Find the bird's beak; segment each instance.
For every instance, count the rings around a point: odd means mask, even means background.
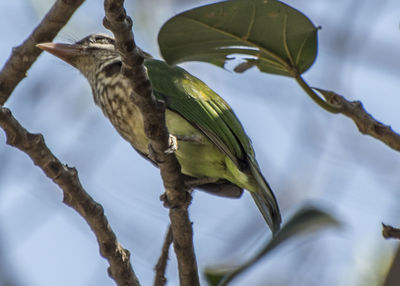
[[[74,44],[70,44],[54,43],[49,42],[47,43],[40,43],[35,46],[54,55],[68,63],[73,65],[74,59],[78,56],[82,54],[83,48],[81,45]]]

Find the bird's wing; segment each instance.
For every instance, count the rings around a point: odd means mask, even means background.
[[[205,84],[197,78],[178,67],[170,67],[166,63],[155,60],[146,60],[145,63],[156,97],[165,101],[168,108],[175,111],[198,128],[225,154],[235,163],[239,170],[247,169],[252,174],[254,179],[257,184],[256,189],[252,188],[251,193],[260,211],[274,234],[280,229],[281,218],[279,208],[273,192],[261,173],[255,158],[251,143],[241,124],[228,104]]]
[[[198,128],[223,152],[240,168],[241,162],[247,162],[247,156],[255,156],[250,141],[241,124],[228,104],[223,99],[200,80],[179,67],[172,67],[159,60],[150,59],[145,62],[155,95],[166,102],[168,108],[175,111]]]

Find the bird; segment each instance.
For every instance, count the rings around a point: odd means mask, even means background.
[[[276,198],[270,186],[260,171],[251,142],[238,118],[226,101],[199,79],[180,67],[169,65],[163,61],[155,59],[138,47],[138,51],[144,57],[144,65],[151,83],[155,97],[165,103],[165,114],[167,129],[177,142],[175,153],[183,174],[193,178],[209,178],[210,182],[197,187],[206,191],[224,196],[240,197],[244,189],[248,190],[273,234],[279,231],[281,223],[281,215]],[[129,96],[134,92],[130,82],[121,72],[122,62],[114,37],[103,34],[92,34],[74,43],[54,43],[50,42],[37,44],[37,47],[54,55],[79,70],[90,84],[95,104],[98,105],[120,135],[140,154],[157,165],[149,149],[149,140],[145,134],[142,114]]]

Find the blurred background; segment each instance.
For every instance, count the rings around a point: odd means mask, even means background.
[[[254,68],[241,75],[203,63],[189,63],[182,66],[205,82],[231,104],[253,142],[259,164],[277,195],[285,222],[294,212],[308,204],[323,209],[342,222],[342,227],[296,238],[282,246],[234,281],[233,285],[373,285],[380,285],[399,242],[383,240],[381,233],[381,222],[399,226],[400,155],[377,140],[361,135],[353,123],[343,116],[329,114],[314,104],[292,79],[260,73]],[[118,135],[93,102],[89,85],[79,72],[53,56],[43,53],[6,103],[16,117],[29,131],[43,134],[49,147],[62,162],[77,168],[83,186],[104,208],[111,225],[123,246],[131,251],[133,266],[143,286],[151,285],[154,274],[153,269],[158,258],[168,225],[168,212],[159,200],[163,190],[158,170],[142,158]],[[85,222],[76,212],[62,204],[62,193],[23,152],[6,145],[4,132],[0,131],[0,285],[115,285],[106,273],[107,263],[100,257],[95,237]],[[379,1],[341,0],[336,1],[286,0],[288,4],[306,14],[316,26],[320,26],[318,59],[304,77],[310,85],[335,91],[351,100],[360,99],[368,111],[381,121],[400,131],[399,105],[400,47],[400,2],[396,0]],[[220,198],[196,191],[190,210],[194,228],[196,252],[200,269],[222,263],[239,263],[254,253],[271,235],[247,192],[240,200]],[[127,0],[127,12],[133,17],[136,41],[145,50],[158,57],[157,34],[159,29],[166,20],[180,12],[212,1],[155,0],[139,1]],[[19,45],[31,32],[54,2],[49,0],[0,1],[0,64],[7,60],[13,46]],[[94,32],[108,32],[102,27],[103,9],[101,1],[87,0],[56,39],[62,42],[72,42]],[[169,285],[178,285],[175,256],[171,250],[167,274]]]

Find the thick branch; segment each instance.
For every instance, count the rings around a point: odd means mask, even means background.
[[[132,20],[126,14],[125,10],[122,6],[123,0],[107,0],[104,2],[106,15],[104,19],[104,26],[112,31],[116,40],[116,44],[122,58],[124,75],[131,80],[131,85],[133,86],[135,94],[132,94],[131,98],[140,109],[144,118],[145,132],[151,143],[151,147],[154,152],[159,165],[169,201],[174,207],[181,207],[187,204],[187,194],[183,191],[185,188],[183,178],[180,172],[180,166],[174,154],[168,154],[165,152],[169,147],[169,134],[165,122],[165,105],[157,101],[152,92],[152,88],[143,64],[144,59],[139,53],[135,44],[132,31]]]
[[[169,134],[166,127],[165,116],[165,104],[157,102],[152,92],[152,88],[143,64],[144,59],[139,53],[135,43],[132,31],[132,22],[131,18],[127,16],[123,4],[124,0],[105,0],[104,4],[105,12],[105,17],[103,21],[104,26],[112,31],[116,40],[116,44],[122,58],[123,66],[122,71],[127,78],[129,78],[134,89],[134,93],[131,98],[139,108],[143,116],[146,136],[150,139],[151,147],[155,154],[161,173],[165,189],[165,195],[166,202],[170,207],[170,218],[173,235],[174,247],[177,257],[179,270],[180,284],[192,286],[199,285],[199,281],[196,258],[194,252],[192,227],[187,209],[190,203],[191,197],[186,190],[183,177],[180,171],[180,166],[174,154],[166,152],[169,148]]]
[[[322,94],[329,103],[336,106],[340,109],[340,113],[352,119],[362,134],[369,135],[379,140],[395,150],[400,151],[400,135],[393,131],[391,127],[382,123],[378,121],[366,111],[360,101],[350,101],[346,100],[343,96],[339,95],[332,91],[328,91],[319,89],[316,89]]]
[[[61,29],[68,21],[77,8],[85,1],[83,0],[57,0],[38,26],[34,30],[30,36],[19,46],[12,48],[12,54],[5,64],[0,74],[0,105],[4,105],[4,104],[20,81],[26,76],[27,71],[38,57],[41,52],[35,45],[39,43],[47,42],[51,42]]]
[[[78,177],[76,169],[63,164],[53,155],[46,145],[42,134],[34,134],[30,133],[19,124],[8,109],[0,107],[0,125],[5,131],[7,138],[7,144],[15,147],[26,153],[39,168],[63,190],[64,197],[63,202],[77,211],[86,221],[94,232],[100,247],[100,254],[107,259],[109,263],[109,274],[116,282],[120,286],[125,285],[138,286],[139,282],[130,264],[130,253],[121,246],[117,240],[104,214],[102,206],[94,201],[85,191],[81,185]]]
[[[171,226],[169,226],[168,229],[164,242],[162,249],[162,251],[158,261],[155,267],[156,274],[155,277],[154,286],[163,286],[165,285],[167,280],[165,276],[166,266],[167,268],[167,262],[169,254],[169,249],[172,242],[173,241],[172,230]]]

